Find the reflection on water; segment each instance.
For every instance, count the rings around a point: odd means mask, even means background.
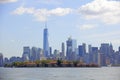
[[[101,68],[0,68],[0,80],[120,80],[120,68],[118,67],[105,67]]]

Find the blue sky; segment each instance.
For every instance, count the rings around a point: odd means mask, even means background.
[[[120,1],[118,0],[67,0],[0,0],[0,48],[0,52],[4,54],[3,55],[7,57],[16,56],[21,56],[23,51],[23,46],[28,46],[33,47],[33,46],[42,48],[43,46],[43,31],[45,22],[47,22],[47,25],[49,33],[49,41],[50,47],[51,45],[53,49],[58,49],[60,50],[62,41],[63,42],[67,42],[66,41],[70,35],[72,38],[77,40],[77,45],[80,45],[81,43],[92,44],[92,46],[97,46],[99,47],[101,43],[112,43],[114,47],[113,47],[116,51],[120,45]]]

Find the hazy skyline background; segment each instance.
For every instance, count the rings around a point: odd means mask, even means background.
[[[77,1],[69,0],[0,0],[0,29],[0,51],[5,57],[18,56],[22,56],[23,50],[23,46],[27,46],[34,47],[32,46],[43,48],[43,30],[45,27],[45,22],[47,22],[47,26],[49,34],[49,45],[54,49],[52,50],[56,49],[61,50],[61,43],[63,42],[65,43],[69,36],[72,36],[72,38],[77,40],[77,45],[84,43],[88,44],[92,44],[92,46],[96,46],[100,47],[101,42],[102,43],[112,43],[115,50],[117,50],[120,45],[120,0],[75,0]]]

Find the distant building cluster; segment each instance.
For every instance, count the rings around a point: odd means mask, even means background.
[[[88,53],[86,50],[86,44],[84,43],[80,45],[77,46],[77,42],[76,40],[71,38],[70,36],[68,39],[67,41],[66,39],[66,44],[63,41],[61,44],[61,49],[60,51],[56,49],[54,50],[52,50],[52,47],[49,47],[48,34],[48,30],[46,27],[43,32],[43,49],[41,48],[34,47],[30,48],[29,46],[24,46],[23,48],[23,52],[22,57],[11,57],[10,59],[6,58],[3,58],[3,56],[1,52],[0,55],[0,66],[4,66],[2,65],[7,64],[15,62],[33,61],[41,60],[45,60],[49,59],[56,60],[58,59],[70,61],[79,61],[83,63],[90,64],[96,64],[102,66],[112,65],[116,65],[120,64],[120,48],[119,46],[118,51],[113,50],[113,47],[111,43],[110,44],[108,43],[102,43],[100,47],[93,47],[92,45],[88,45]],[[66,45],[66,47],[64,46]]]

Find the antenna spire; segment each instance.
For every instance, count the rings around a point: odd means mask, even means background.
[[[45,28],[47,28],[47,20],[45,23]]]

